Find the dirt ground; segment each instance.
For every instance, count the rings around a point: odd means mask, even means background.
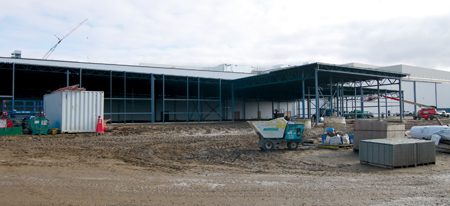
[[[180,123],[164,125],[115,125],[113,131],[102,136],[87,134],[70,134],[51,136],[34,136],[0,137],[0,205],[450,205],[450,154],[437,153],[437,164],[433,165],[390,170],[373,167],[360,164],[357,155],[351,149],[335,150],[318,149],[314,146],[304,146],[295,151],[282,150],[270,152],[261,152],[257,145],[258,137],[247,123],[204,123],[196,124]],[[309,132],[307,136],[316,138],[323,128]]]

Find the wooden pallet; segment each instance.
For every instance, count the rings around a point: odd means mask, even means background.
[[[412,167],[423,166],[435,164],[435,162],[425,163],[419,164],[407,165],[397,166],[385,165],[373,163],[364,161],[360,161],[361,164],[365,165],[369,165],[383,168],[390,169],[408,168]]]
[[[353,147],[353,144],[345,145],[332,145],[320,144],[319,143],[318,148],[325,149],[337,150],[342,149],[349,149]]]
[[[436,151],[444,153],[450,153],[450,144],[447,144],[447,141],[443,142],[445,143],[440,143],[440,144],[436,146]]]

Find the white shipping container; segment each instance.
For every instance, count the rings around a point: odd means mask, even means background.
[[[44,95],[44,110],[49,121],[49,128],[58,128],[63,133],[95,132],[98,118],[100,116],[103,120],[104,110],[104,91],[59,91]]]

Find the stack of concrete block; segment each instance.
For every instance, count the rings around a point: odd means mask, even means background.
[[[346,121],[344,117],[325,117],[324,120],[324,126],[327,127],[331,127],[335,129],[335,131],[339,131],[346,132],[347,130],[346,125]]]
[[[294,119],[293,121],[297,123],[305,124],[304,125],[304,129],[307,130],[311,129],[312,128],[311,121],[310,119]]]
[[[435,147],[432,141],[427,140],[423,140],[400,138],[395,138],[391,139],[382,139],[362,140],[360,143],[360,148],[359,155],[361,164],[367,164],[376,166],[389,168],[408,167],[429,164],[435,164]]]
[[[354,126],[354,143],[353,148],[355,151],[359,151],[359,141],[369,139],[380,139],[401,138],[405,138],[405,125],[401,123],[395,123],[382,120],[356,120]]]

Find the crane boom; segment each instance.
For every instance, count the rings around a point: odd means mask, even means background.
[[[83,24],[87,21],[89,20],[87,19],[84,20],[77,25],[66,34],[60,38],[58,37],[57,36],[58,40],[57,43],[52,47],[50,49],[43,57],[42,59],[46,59],[53,53],[56,48],[62,41],[63,40],[66,38],[76,30]]]

